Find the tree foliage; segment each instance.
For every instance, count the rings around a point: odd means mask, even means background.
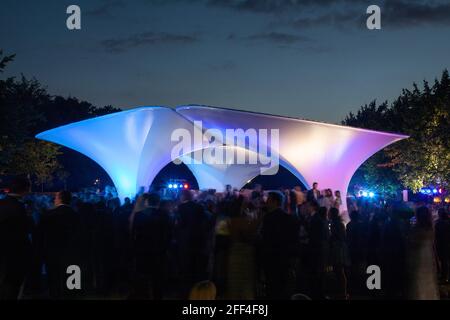
[[[0,175],[11,175],[26,174],[34,184],[42,187],[51,184],[55,179],[65,183],[69,175],[76,177],[80,175],[70,174],[76,170],[81,173],[83,170],[94,171],[99,167],[85,159],[82,155],[51,143],[40,141],[34,138],[37,133],[59,126],[112,112],[121,111],[108,105],[100,109],[85,101],[81,101],[74,97],[51,96],[47,91],[36,79],[28,79],[23,75],[18,78],[11,77],[4,79],[0,79]],[[14,55],[2,57],[2,53],[0,49],[0,72],[2,72],[9,62],[13,61]],[[82,163],[83,169],[75,168],[73,163]]]
[[[417,191],[425,185],[438,185],[447,187],[450,182],[450,79],[448,70],[444,70],[440,79],[436,79],[432,87],[424,80],[422,90],[414,83],[412,90],[404,89],[399,97],[390,105],[386,102],[379,105],[374,101],[367,105],[361,107],[356,114],[349,113],[342,124],[371,129],[398,132],[411,136],[409,138],[389,146],[372,157],[361,167],[357,176],[363,176],[368,184],[379,180],[378,188],[385,188],[390,189],[402,186]]]

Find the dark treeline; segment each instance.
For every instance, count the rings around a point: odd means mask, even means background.
[[[5,181],[9,175],[23,174],[29,176],[35,188],[38,187],[39,191],[44,191],[49,187],[75,189],[80,186],[91,186],[96,178],[109,181],[105,172],[94,162],[82,155],[66,148],[42,141],[38,141],[33,137],[39,132],[70,123],[118,111],[121,110],[111,106],[97,107],[88,102],[80,100],[74,97],[64,97],[50,94],[37,79],[28,79],[22,74],[19,78],[11,77],[0,80],[0,176],[4,176]],[[14,55],[2,57],[2,53],[0,50],[0,74],[7,64],[14,60]],[[0,185],[8,182],[0,180]]]
[[[364,183],[382,192],[389,194],[395,193],[400,186],[416,191],[425,186],[448,186],[450,175],[450,79],[448,70],[444,70],[440,79],[436,79],[432,87],[427,81],[423,81],[423,89],[414,83],[412,90],[403,89],[402,94],[389,105],[387,101],[379,104],[375,101],[360,108],[356,114],[350,112],[342,123],[346,125],[371,129],[402,133],[411,137],[384,149],[373,156],[360,168],[353,178],[352,185]]]

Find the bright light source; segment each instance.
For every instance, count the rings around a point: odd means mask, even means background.
[[[364,191],[362,193],[363,197],[367,197],[368,196],[368,192]]]
[[[369,192],[369,197],[373,198],[375,196],[374,192]]]
[[[170,189],[174,186],[171,184],[169,184],[168,187]]]
[[[175,188],[178,188],[178,186],[179,185],[175,184],[174,183],[173,188],[177,189]]]
[[[187,189],[189,188],[188,184],[184,184],[184,188]]]
[[[435,194],[439,192],[438,191],[435,187],[433,190],[434,195]]]

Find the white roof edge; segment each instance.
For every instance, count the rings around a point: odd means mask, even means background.
[[[181,105],[176,107],[175,110],[192,109],[190,108],[201,109],[206,109],[227,111],[234,112],[251,114],[269,117],[281,118],[282,119],[291,120],[309,123],[326,126],[330,126],[335,127],[360,131],[372,133],[385,135],[392,136],[396,137],[400,139],[405,139],[410,137],[407,135],[397,133],[368,129],[349,126],[334,124],[320,121],[310,120],[294,117],[278,115],[271,114],[259,112],[249,111],[244,110],[221,107],[210,106],[204,105],[193,105]]]

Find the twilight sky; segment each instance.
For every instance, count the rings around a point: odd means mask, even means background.
[[[0,47],[5,54],[16,53],[16,60],[8,66],[3,76],[23,75],[37,78],[52,94],[71,95],[99,106],[108,105],[124,108],[146,105],[176,106],[183,104],[201,104],[264,112],[330,122],[339,122],[349,112],[374,99],[390,101],[401,93],[401,89],[426,79],[431,82],[446,68],[450,68],[450,1],[392,0],[168,0],[54,0],[40,1],[2,0],[0,14]],[[66,7],[72,4],[80,5],[82,29],[77,32],[66,29]],[[371,3],[381,6],[381,30],[367,30],[365,23],[367,16],[366,9]]]

